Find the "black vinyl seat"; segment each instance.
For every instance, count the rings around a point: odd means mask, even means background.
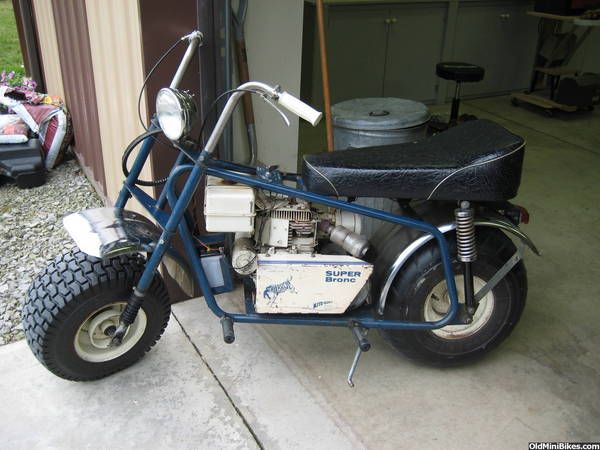
[[[476,82],[481,81],[484,77],[485,71],[483,67],[468,63],[460,62],[441,62],[436,65],[436,75],[444,79],[460,82]]]
[[[520,182],[525,143],[523,139],[495,123],[487,120],[476,120],[467,122],[419,142],[377,147],[351,149],[304,156],[302,172],[303,181],[308,190],[317,194],[350,197],[379,197],[409,199],[496,201],[508,200],[517,194]]]

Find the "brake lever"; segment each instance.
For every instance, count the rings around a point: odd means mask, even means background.
[[[270,98],[263,94],[261,96],[265,102],[275,109],[280,115],[285,123],[288,128],[291,124],[291,123],[289,119],[286,115]]]

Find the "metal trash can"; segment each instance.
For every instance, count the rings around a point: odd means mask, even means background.
[[[428,124],[431,116],[428,108],[425,104],[411,100],[395,98],[362,98],[345,101],[332,106],[332,116],[334,128],[334,145],[336,150],[343,150],[353,148],[371,147],[418,141],[426,137]],[[358,198],[355,203],[391,212],[397,212],[400,208],[394,200],[383,198]],[[363,217],[361,233],[369,239],[381,224],[379,220]]]
[[[426,137],[427,129],[427,124],[430,118],[429,108],[422,103],[410,100],[395,98],[363,98],[350,100],[335,104],[332,108],[332,114],[334,129],[334,141],[336,149],[344,149],[377,146],[416,141]]]

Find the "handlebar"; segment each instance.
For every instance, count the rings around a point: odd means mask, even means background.
[[[273,87],[261,82],[250,81],[239,86],[227,101],[219,118],[204,148],[204,152],[210,154],[214,151],[221,136],[237,104],[242,96],[249,92],[263,95],[267,100],[283,107],[307,121],[315,127],[322,117],[322,113],[316,110],[287,92],[281,90],[277,87]]]
[[[302,118],[308,122],[313,126],[316,126],[322,118],[322,112],[316,110],[307,104],[301,101],[301,100],[286,92],[282,92],[278,94],[276,102],[294,114]]]
[[[196,30],[181,38],[181,42],[182,41],[188,40],[188,46],[186,51],[170,84],[170,88],[177,89],[198,47],[202,44],[203,40],[203,34],[199,31]]]
[[[279,87],[272,87],[264,83],[250,81],[238,87],[228,100],[206,144],[204,151],[210,154],[213,152],[238,102],[243,95],[248,92],[260,94],[274,106],[278,105],[309,122],[312,126],[316,126],[322,117],[322,113],[314,109],[310,106],[287,92],[281,91]],[[181,38],[182,41],[188,40],[188,46],[186,51],[170,84],[170,88],[177,89],[198,47],[203,42],[203,34],[197,30]]]

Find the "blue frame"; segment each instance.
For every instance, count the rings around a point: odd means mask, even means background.
[[[255,168],[208,158],[202,160],[200,152],[181,152],[173,166],[161,195],[156,200],[137,187],[135,183],[153,147],[154,139],[148,136],[144,141],[115,204],[116,208],[124,208],[131,197],[135,197],[164,230],[155,249],[147,262],[145,269],[136,287],[139,292],[146,292],[175,232],[180,236],[197,282],[211,311],[219,318],[228,317],[239,323],[334,326],[356,326],[394,330],[431,330],[454,324],[459,310],[459,304],[449,250],[445,237],[435,226],[429,223],[313,193],[305,190],[300,177],[295,174],[284,174],[283,180],[295,182],[301,189],[291,187],[262,179],[257,176]],[[439,247],[450,299],[450,311],[441,319],[434,322],[416,322],[378,319],[374,318],[369,308],[359,308],[344,314],[327,315],[311,314],[257,314],[248,296],[249,288],[246,283],[246,313],[230,313],[223,310],[218,304],[203,269],[193,237],[184,214],[202,179],[206,174],[249,186],[320,204],[420,230],[433,236]],[[175,191],[175,184],[178,178],[187,173],[188,177],[179,196]],[[150,129],[155,130],[158,124],[153,120]],[[164,211],[167,201],[171,209],[170,213]]]

